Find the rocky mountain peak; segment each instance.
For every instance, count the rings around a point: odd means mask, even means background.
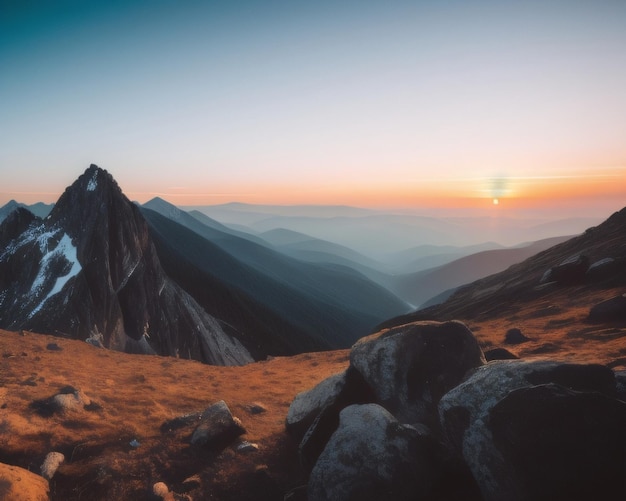
[[[18,236],[24,231],[38,218],[31,212],[27,209],[19,206],[15,202],[15,208],[0,224],[0,249],[5,248],[9,243],[12,240]]]
[[[209,315],[183,290],[164,274],[149,233],[147,224],[136,205],[131,203],[108,172],[92,164],[63,194],[46,220],[33,220],[10,232],[12,239],[0,255],[0,327],[11,329],[28,329],[45,333],[61,333],[69,337],[89,340],[96,344],[121,351],[185,356],[221,366],[248,362],[252,360],[246,349],[224,332],[219,320]]]

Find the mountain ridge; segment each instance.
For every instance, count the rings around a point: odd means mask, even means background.
[[[8,245],[0,258],[0,324],[3,328],[36,330],[90,341],[120,351],[184,356],[216,364],[236,364],[249,362],[253,359],[238,341],[224,332],[218,320],[206,314],[198,304],[164,274],[148,232],[148,227],[138,208],[127,199],[109,173],[92,164],[61,196],[45,221],[37,220]]]

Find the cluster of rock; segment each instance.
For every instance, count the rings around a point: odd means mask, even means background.
[[[566,259],[559,264],[552,267],[545,271],[540,280],[541,284],[556,283],[563,285],[570,285],[586,283],[599,282],[615,277],[626,270],[626,257],[607,257],[597,260],[592,263],[588,256],[584,254],[576,254]]]
[[[545,360],[506,360],[487,363],[473,333],[460,322],[417,322],[386,330],[361,340],[351,349],[349,369],[296,396],[286,418],[286,428],[300,443],[301,460],[309,472],[308,497],[311,501],[353,499],[485,500],[626,499],[626,407],[625,396],[626,375],[597,364],[576,364]]]

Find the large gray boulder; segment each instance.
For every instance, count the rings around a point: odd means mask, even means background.
[[[426,430],[399,423],[388,411],[376,404],[351,405],[340,412],[339,426],[324,449],[311,473],[308,486],[308,497],[309,501],[358,500],[366,501],[424,499],[433,488],[441,473],[440,464],[432,438]]]
[[[346,371],[326,379],[311,390],[298,394],[290,407],[286,422],[287,430],[297,439],[301,440],[299,450],[302,465],[307,469],[312,468],[315,462],[339,424],[339,414],[342,409],[351,405],[369,403],[375,400],[373,393],[360,374],[350,366]]]
[[[514,390],[494,406],[489,413],[489,426],[493,439],[494,449],[501,457],[496,476],[500,484],[491,499],[547,501],[581,499],[626,499],[626,403],[597,392],[577,392],[555,384],[547,384]]]
[[[374,392],[377,402],[393,414],[400,422],[407,423],[421,422],[436,427],[437,404],[442,396],[461,382],[466,373],[471,369],[481,366],[486,363],[481,349],[472,333],[463,323],[456,321],[442,322],[420,321],[384,331],[362,339],[353,346],[350,356],[351,367],[357,370]]]
[[[600,393],[611,399],[616,395],[615,378],[612,371],[606,367],[594,364],[586,365],[570,364],[551,361],[529,361],[516,360],[493,362],[477,369],[462,383],[446,394],[439,403],[439,412],[443,431],[453,450],[463,457],[480,488],[485,501],[535,499],[524,497],[510,458],[506,460],[500,448],[505,439],[494,440],[493,409],[514,391],[552,383],[567,391],[590,392]],[[573,447],[581,440],[581,436],[571,435],[568,447]],[[523,446],[515,436],[507,436],[513,445]],[[549,420],[551,411],[545,408],[541,411]],[[536,419],[536,433],[543,433]],[[520,416],[532,411],[520,408]],[[529,405],[541,405],[537,396],[537,401]],[[547,469],[553,466],[543,463]],[[509,457],[516,452],[509,452]]]
[[[346,371],[329,377],[310,389],[297,394],[295,398],[290,405],[286,419],[286,427],[287,431],[296,436],[301,438],[322,410],[337,400],[345,386],[346,380]]]

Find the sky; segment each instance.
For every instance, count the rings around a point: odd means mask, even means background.
[[[13,198],[24,203],[53,202],[92,162],[108,170],[129,197],[142,203],[158,195],[178,205],[220,204],[233,201],[269,204],[335,204],[375,207],[525,208],[610,214],[626,205],[626,2],[622,0],[376,1],[258,1],[110,0],[105,2],[74,0],[0,0],[0,205]]]

